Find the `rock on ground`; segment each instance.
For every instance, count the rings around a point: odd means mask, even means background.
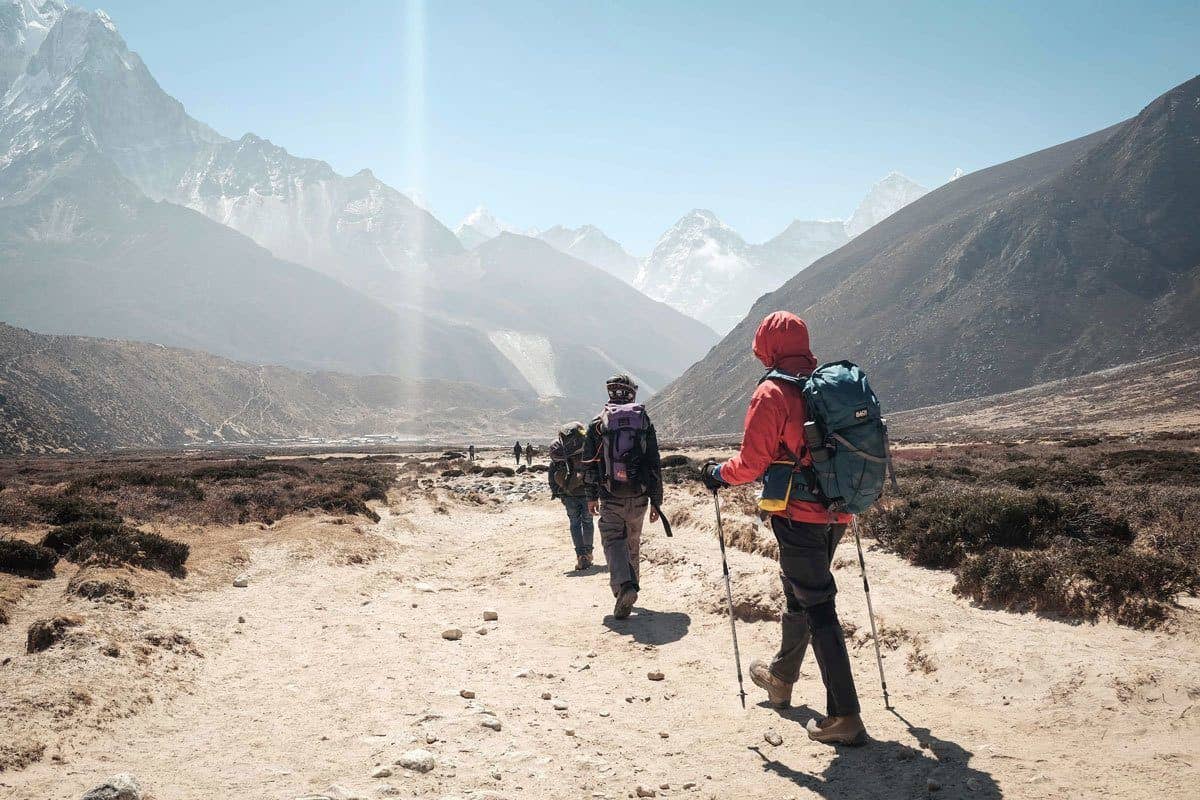
[[[396,763],[403,768],[423,773],[431,771],[434,767],[436,762],[435,756],[429,751],[422,749],[415,749],[406,752],[400,757]]]
[[[95,787],[85,794],[81,800],[142,800],[143,796],[141,787],[135,776],[127,773],[121,773],[108,778],[104,783]]]

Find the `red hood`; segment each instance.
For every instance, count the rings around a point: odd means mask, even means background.
[[[816,368],[817,362],[811,351],[808,329],[804,321],[790,312],[776,311],[765,317],[755,334],[753,348],[754,355],[769,369],[779,369],[792,374],[807,375]]]

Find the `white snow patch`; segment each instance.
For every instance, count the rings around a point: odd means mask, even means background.
[[[552,346],[547,337],[538,334],[508,330],[497,330],[488,333],[490,341],[514,366],[540,397],[560,397],[564,395],[558,384],[555,367],[555,358]]]

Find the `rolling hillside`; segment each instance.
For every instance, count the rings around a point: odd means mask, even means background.
[[[475,386],[459,382],[402,379],[391,376],[353,376],[331,372],[305,373],[284,368],[234,362],[204,353],[135,342],[64,336],[47,336],[0,324],[0,454],[68,452],[294,440],[309,438],[340,439],[370,435],[428,439],[477,440],[526,431],[542,435],[572,411],[537,399],[528,392]]]

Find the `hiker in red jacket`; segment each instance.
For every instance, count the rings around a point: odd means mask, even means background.
[[[809,738],[826,743],[861,744],[867,740],[846,646],[835,608],[836,583],[831,571],[832,555],[853,516],[832,512],[801,488],[794,489],[785,510],[773,513],[770,521],[777,540],[786,608],[782,616],[782,643],[771,663],[755,660],[749,670],[754,683],[768,692],[768,703],[779,708],[790,705],[793,685],[798,678],[804,653],[810,642],[827,691],[827,717],[809,726]],[[802,467],[813,463],[804,443],[803,426],[808,417],[800,388],[775,380],[763,380],[754,392],[745,418],[743,443],[738,454],[721,465],[713,461],[704,466],[704,482],[712,490],[759,480],[773,461],[792,460],[791,453],[799,456]],[[764,318],[755,335],[752,351],[767,368],[807,377],[816,367],[805,322],[792,313],[777,311]]]

